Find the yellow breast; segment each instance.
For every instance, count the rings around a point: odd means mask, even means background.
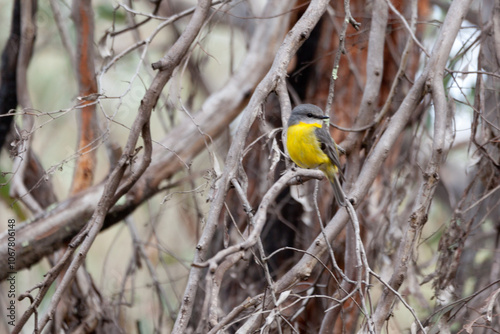
[[[321,165],[329,162],[328,156],[321,150],[320,145],[315,135],[315,129],[321,127],[321,124],[310,124],[299,122],[301,123],[290,126],[287,131],[287,146],[288,152],[292,160],[299,166],[303,168],[315,168]]]

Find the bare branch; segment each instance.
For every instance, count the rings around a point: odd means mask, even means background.
[[[389,283],[394,290],[398,290],[404,280],[408,263],[413,257],[414,246],[417,241],[423,226],[427,220],[428,212],[434,192],[439,181],[439,172],[445,150],[445,133],[447,125],[447,114],[446,99],[443,86],[443,75],[448,55],[454,40],[460,28],[463,19],[470,5],[470,0],[455,1],[451,6],[434,47],[429,63],[421,77],[416,81],[421,81],[422,76],[431,82],[435,102],[436,114],[432,155],[425,172],[425,179],[420,188],[418,197],[412,213],[408,219],[408,223],[404,238],[400,246],[398,261],[391,279]],[[375,327],[378,332],[386,320],[396,296],[386,288],[374,314]]]
[[[37,7],[36,1],[26,1],[21,4],[21,34],[18,60],[16,69],[17,77],[17,96],[18,102],[23,109],[32,109],[32,103],[28,91],[27,76],[28,67],[33,51],[36,32],[36,26],[34,22],[34,17]],[[34,118],[28,115],[24,115],[23,127],[20,136],[13,168],[16,172],[13,178],[10,193],[11,197],[17,198],[21,198],[22,200],[33,213],[39,213],[43,211],[42,207],[29,191],[25,183],[25,178],[30,158],[30,154],[32,139],[31,132],[34,125]]]
[[[373,2],[372,20],[369,38],[369,46],[366,66],[367,70],[366,81],[363,94],[360,105],[357,118],[353,127],[357,129],[373,122],[374,117],[379,98],[380,87],[382,82],[382,76],[384,68],[383,57],[385,41],[385,35],[388,17],[388,8],[385,0],[378,0]],[[350,132],[341,146],[349,153],[355,145],[359,143],[362,133]]]
[[[184,33],[187,38],[178,40],[169,50],[166,57],[170,61],[165,66],[165,70],[158,73],[151,86],[147,91],[140,107],[138,115],[135,120],[122,156],[106,182],[104,190],[86,230],[85,237],[76,257],[74,257],[52,298],[46,314],[40,320],[38,326],[41,331],[52,318],[56,307],[63,293],[72,281],[77,270],[82,263],[91,246],[102,227],[105,218],[111,206],[119,199],[116,195],[127,191],[144,172],[151,162],[152,149],[151,136],[149,125],[150,116],[153,108],[163,87],[171,76],[174,69],[180,62],[201,28],[208,13],[210,1],[200,2],[191,21]],[[133,155],[140,135],[141,134],[145,148],[145,152],[138,167],[131,176],[129,176],[120,190],[118,188],[128,166],[129,160]],[[16,333],[20,331],[23,324],[17,323]]]

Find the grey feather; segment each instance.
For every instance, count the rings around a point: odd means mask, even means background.
[[[339,206],[345,207],[346,205],[346,200],[342,189],[340,185],[339,181],[335,175],[335,181],[331,183],[334,194],[335,197]],[[340,172],[339,175],[341,175]]]
[[[337,146],[330,134],[326,126],[325,127],[315,129],[316,135],[320,143],[320,146],[323,151],[337,168],[338,170],[338,175],[343,182],[345,179],[341,170],[341,166],[339,158]]]
[[[288,121],[288,126],[291,126],[299,123],[300,121],[307,122],[308,116],[306,115],[311,114],[318,118],[324,117],[323,111],[318,107],[314,105],[310,104],[302,104],[297,106],[293,109]]]

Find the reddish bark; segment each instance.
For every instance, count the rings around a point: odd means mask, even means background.
[[[90,0],[83,1],[75,1],[73,11],[73,18],[76,26],[77,34],[77,72],[79,91],[79,95],[83,100],[78,116],[79,133],[78,144],[78,150],[81,154],[78,158],[72,185],[71,189],[71,193],[76,193],[92,185],[96,161],[96,157],[94,147],[98,129],[97,124],[96,105],[92,98],[87,98],[97,93],[97,84],[95,76],[94,53],[94,24],[93,11]]]

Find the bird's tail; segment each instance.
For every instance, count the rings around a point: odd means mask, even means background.
[[[335,178],[335,180],[331,182],[333,189],[334,194],[338,204],[339,204],[339,206],[345,207],[346,205],[346,200],[342,189],[339,182],[340,181]]]
[[[330,165],[325,168],[321,168],[321,169],[328,178],[331,184],[333,189],[334,195],[339,206],[345,207],[346,205],[346,199],[343,191],[340,185],[340,183],[337,177],[338,172],[336,167],[332,165]]]

